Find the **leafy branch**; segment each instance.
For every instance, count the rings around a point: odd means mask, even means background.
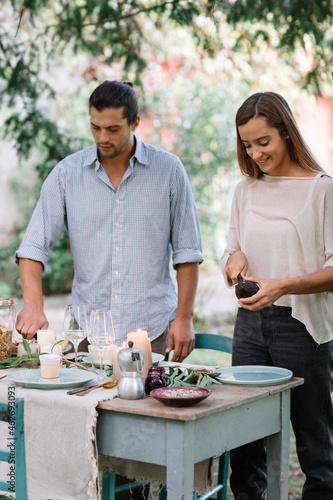
[[[218,378],[220,374],[207,371],[203,370],[200,371],[196,370],[176,368],[170,367],[168,372],[165,376],[167,380],[167,387],[191,387],[195,386],[198,387],[203,388],[207,387],[208,391],[212,389],[212,383],[222,384],[221,383]]]

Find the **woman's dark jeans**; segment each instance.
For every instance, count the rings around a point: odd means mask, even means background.
[[[291,316],[291,308],[287,307],[272,306],[255,312],[239,308],[234,333],[232,361],[233,365],[262,365],[277,366],[290,369],[296,377],[304,377],[304,384],[291,390],[291,420],[296,439],[297,453],[301,467],[306,476],[302,497],[303,500],[333,500],[333,408],[331,399],[333,366],[333,341],[319,345],[315,343],[303,324]],[[232,471],[230,482],[235,500],[262,500],[266,498],[266,453],[264,440],[260,440],[231,451],[231,467]]]

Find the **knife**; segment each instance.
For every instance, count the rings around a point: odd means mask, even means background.
[[[84,391],[90,388],[94,387],[95,386],[90,386],[86,385],[86,386],[81,387],[77,389],[72,389],[74,390],[67,391],[67,394],[72,395],[82,391]]]

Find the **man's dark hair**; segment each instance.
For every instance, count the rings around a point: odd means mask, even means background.
[[[133,125],[138,114],[138,101],[131,82],[109,81],[107,80],[97,87],[91,95],[89,99],[89,109],[92,107],[96,108],[100,112],[108,108],[118,108],[123,107],[124,109],[123,118],[127,119],[129,125]]]

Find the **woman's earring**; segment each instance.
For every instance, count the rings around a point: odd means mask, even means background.
[[[286,139],[290,139],[290,136],[288,135],[287,134]]]

